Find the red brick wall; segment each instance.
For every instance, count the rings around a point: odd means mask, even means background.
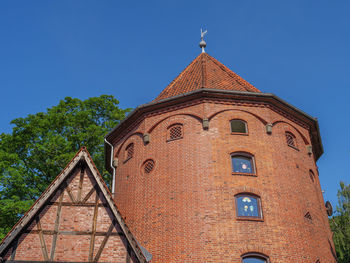
[[[117,169],[115,198],[121,212],[134,235],[153,255],[152,262],[240,262],[241,255],[247,252],[259,252],[268,255],[272,262],[315,262],[318,258],[322,262],[334,262],[330,247],[333,246],[332,235],[328,223],[316,167],[313,155],[308,155],[306,145],[311,141],[307,125],[295,121],[289,116],[263,104],[255,104],[226,101],[200,101],[149,114],[130,132],[114,144],[115,154],[119,159],[119,165]],[[250,192],[261,196],[263,221],[244,221],[236,219],[234,196],[241,192]],[[257,177],[232,175],[230,153],[243,150],[255,156]],[[230,134],[229,121],[235,117],[247,121],[249,136]],[[173,141],[167,141],[167,128],[174,123],[183,123],[184,138]],[[296,137],[298,150],[286,145],[285,131],[291,131]],[[155,168],[151,174],[145,174],[142,170],[143,161],[150,158],[155,161]],[[133,141],[135,151],[133,157],[124,163],[125,147]],[[209,130],[203,130],[201,120],[222,111],[210,119]],[[264,121],[275,124],[270,135],[266,133]],[[150,133],[150,143],[145,145],[142,140],[142,133]],[[316,181],[312,182],[309,176],[309,168],[315,173]],[[309,211],[313,220],[304,219],[304,215]]]
[[[98,188],[97,184],[94,178],[86,168],[82,178],[81,191],[79,191],[80,179],[80,169],[77,169],[67,180],[68,187],[63,187],[57,191],[41,212],[35,218],[39,220],[40,227],[35,219],[29,227],[25,228],[23,233],[20,237],[18,243],[17,248],[12,259],[16,260],[33,261],[45,261],[45,252],[51,259],[52,247],[56,247],[52,258],[54,261],[77,262],[88,262],[95,258],[100,248],[102,252],[98,260],[104,262],[116,262],[125,263],[127,255],[127,241],[123,235],[117,234],[122,232],[117,223],[115,221],[111,236],[107,240],[104,247],[100,247],[112,222],[113,217],[103,196],[101,191],[96,192]],[[59,213],[56,246],[53,241],[54,237],[55,223]],[[7,260],[11,259],[12,250],[17,246],[13,244],[3,259]],[[92,236],[95,207],[96,207],[96,221],[95,236]],[[89,260],[89,254],[90,246],[93,247],[93,258]],[[90,197],[83,201],[92,188],[94,190]],[[40,242],[41,233],[44,242]],[[68,193],[69,188],[73,201]],[[93,246],[90,241],[94,240]],[[59,207],[61,202],[61,210]]]

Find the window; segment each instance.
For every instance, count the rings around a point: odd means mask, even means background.
[[[307,212],[304,216],[305,218],[311,221],[312,220],[312,216],[311,216],[310,212]]]
[[[253,156],[243,153],[235,153],[231,155],[232,167],[232,171],[233,173],[244,174],[255,174],[255,170]]]
[[[312,170],[309,170],[309,175],[312,182],[314,182],[315,178],[315,176]]]
[[[244,218],[262,218],[260,199],[258,196],[256,196],[249,194],[240,194],[236,196],[235,195],[237,217]]]
[[[247,131],[247,126],[246,122],[242,120],[237,119],[235,120],[231,120],[230,123],[231,129],[231,133],[245,134],[249,133]]]
[[[174,124],[168,128],[168,136],[167,136],[169,141],[183,138],[183,128],[182,124]]]
[[[257,253],[251,253],[244,255],[242,258],[242,263],[268,263],[269,261],[268,257],[265,256]]]
[[[134,145],[135,144],[131,143],[125,148],[125,161],[126,161],[132,158],[134,154]]]
[[[155,164],[153,160],[151,159],[147,160],[146,160],[143,165],[143,170],[145,174],[149,174],[153,171]]]
[[[285,133],[287,145],[294,148],[297,148],[295,137],[292,133],[288,132]]]

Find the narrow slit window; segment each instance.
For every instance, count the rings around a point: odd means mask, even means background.
[[[232,167],[232,171],[233,173],[246,174],[255,174],[255,170],[253,156],[246,154],[236,153],[238,154],[233,154],[231,155]]]
[[[316,181],[315,180],[315,176],[312,170],[309,170],[309,176],[312,182]]]
[[[248,133],[247,128],[247,123],[245,121],[236,119],[237,120],[232,120],[230,121],[231,133],[246,134]]]

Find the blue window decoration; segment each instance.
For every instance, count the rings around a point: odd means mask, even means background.
[[[243,258],[243,259],[242,263],[267,263],[267,260],[264,258],[256,256],[250,256]]]
[[[246,217],[261,218],[260,206],[260,202],[259,198],[254,196],[245,194],[241,194],[241,195],[236,196],[237,216],[240,217]]]
[[[239,154],[235,154],[231,156],[232,162],[232,169],[233,173],[253,174],[255,174],[254,164],[253,161],[253,157],[251,156]]]

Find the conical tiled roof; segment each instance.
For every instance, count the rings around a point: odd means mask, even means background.
[[[198,57],[193,60],[167,87],[161,92],[155,100],[156,101],[175,96],[196,90],[203,88],[223,90],[230,90],[254,92],[261,92],[256,88],[245,80],[236,74],[224,65],[211,56],[206,53],[201,53]]]

